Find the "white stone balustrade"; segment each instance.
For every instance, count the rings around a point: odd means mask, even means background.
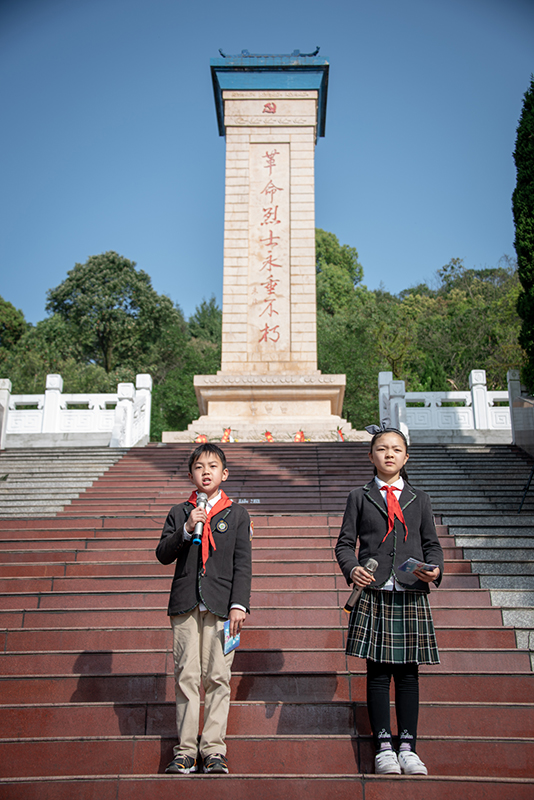
[[[406,434],[415,431],[496,431],[511,432],[509,391],[488,391],[486,387],[486,374],[484,370],[472,370],[469,377],[470,391],[424,392],[406,392],[404,381],[394,380],[391,372],[379,372],[379,404],[381,421],[388,419],[391,425],[401,430]]]
[[[77,394],[63,393],[63,381],[60,375],[48,374],[45,394],[25,395],[11,395],[12,384],[8,379],[0,380],[0,450],[6,447],[61,445],[85,445],[104,444],[114,447],[144,446],[149,441],[150,427],[152,379],[150,375],[140,373],[136,377],[136,383],[119,383],[115,393],[84,393]]]

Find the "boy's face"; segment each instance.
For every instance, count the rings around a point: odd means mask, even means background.
[[[223,468],[222,464],[218,456],[210,453],[203,453],[193,464],[189,476],[191,481],[195,486],[198,491],[206,493],[209,501],[218,493],[221,483],[227,480],[228,474],[228,470]]]

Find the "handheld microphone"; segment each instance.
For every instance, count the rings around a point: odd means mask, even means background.
[[[202,535],[204,523],[198,521],[195,526],[192,539],[192,543],[197,546],[201,545],[202,539]],[[207,494],[198,491],[197,496],[197,508],[205,509],[207,504],[208,499]]]
[[[355,587],[350,596],[347,602],[344,607],[344,610],[348,613],[350,613],[356,604],[360,597],[364,587]],[[369,558],[365,565],[362,567],[371,575],[373,575],[378,567],[378,563],[374,558]]]

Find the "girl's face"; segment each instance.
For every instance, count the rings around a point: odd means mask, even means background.
[[[386,433],[378,437],[369,456],[371,462],[375,466],[378,478],[387,483],[392,484],[399,478],[401,469],[406,463],[409,457],[404,440],[397,434],[392,432]]]

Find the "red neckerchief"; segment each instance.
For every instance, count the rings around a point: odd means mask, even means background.
[[[218,513],[231,506],[232,502],[221,489],[221,496],[217,502],[208,513],[207,519],[204,524],[202,536],[202,553],[203,575],[205,572],[205,567],[210,551],[210,544],[216,551],[216,546],[213,537],[210,525],[210,520]],[[197,491],[193,491],[188,500],[195,508],[197,505]]]
[[[396,516],[403,525],[405,529],[405,534],[404,541],[406,541],[408,534],[408,529],[404,519],[403,513],[398,500],[395,494],[395,491],[401,491],[397,488],[387,484],[380,487],[380,491],[386,491],[388,516],[388,530],[381,543],[382,545],[394,527],[394,520]]]

